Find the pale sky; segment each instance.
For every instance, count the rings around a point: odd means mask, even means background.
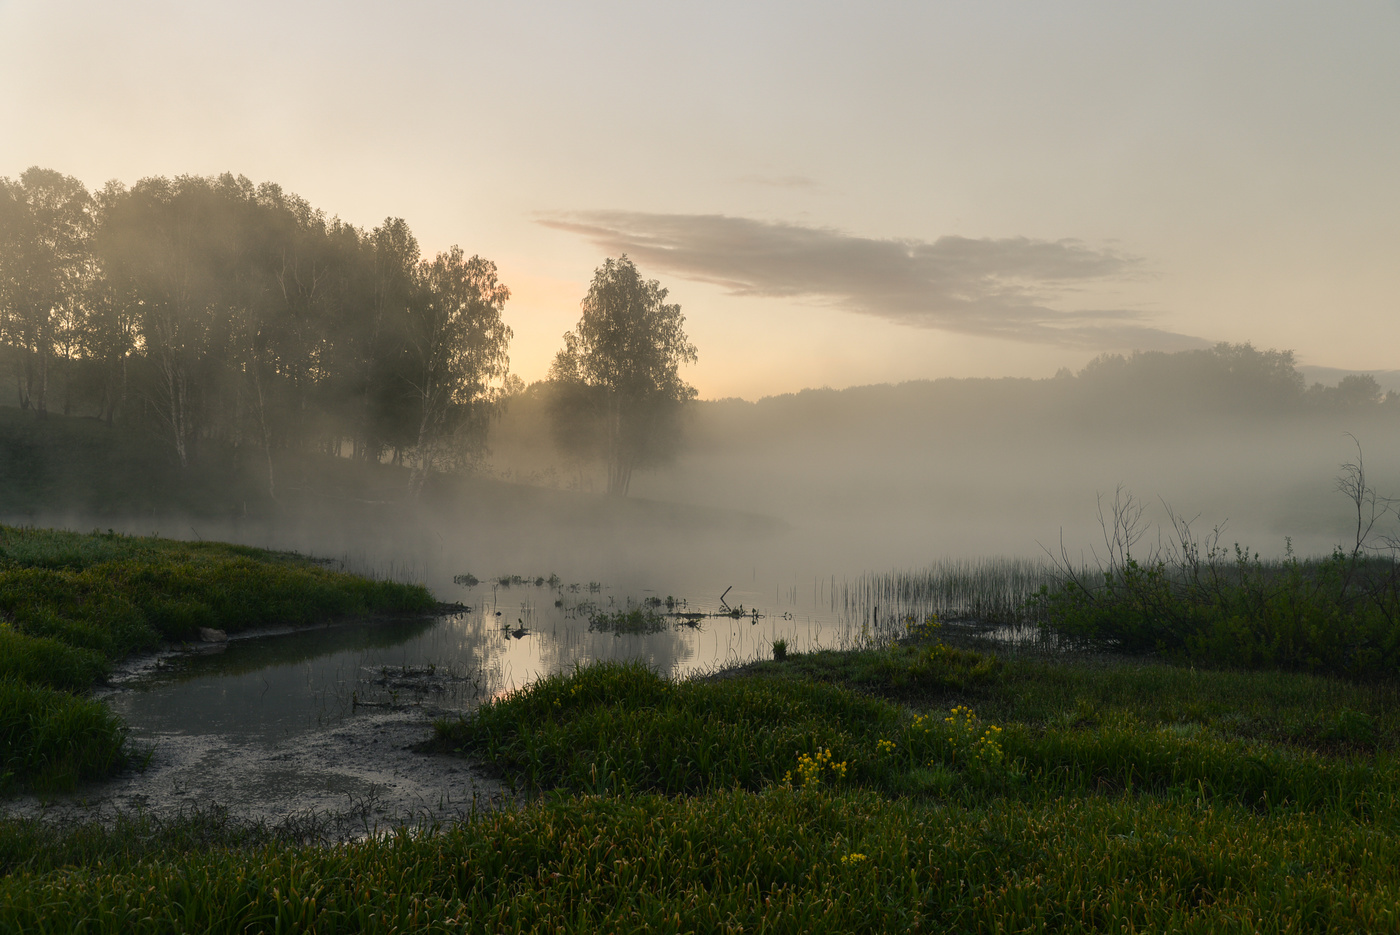
[[[707,399],[943,376],[1045,376],[1107,350],[1190,347],[1222,340],[1295,350],[1303,363],[1358,369],[1400,369],[1400,5],[1392,0],[1345,2],[1050,2],[767,3],[157,2],[0,2],[0,176],[48,166],[98,187],[107,180],[230,171],[279,185],[366,229],[393,215],[406,218],[428,255],[454,244],[496,261],[511,291],[512,370],[528,382],[543,376],[597,265],[624,250],[682,306],[701,361],[685,373]]]

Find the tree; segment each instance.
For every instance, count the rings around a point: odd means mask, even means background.
[[[408,377],[419,410],[409,490],[418,494],[428,473],[443,457],[454,440],[459,452],[482,436],[485,426],[481,411],[491,405],[494,382],[506,376],[509,363],[507,349],[512,333],[500,316],[510,290],[498,281],[495,263],[476,256],[467,259],[460,247],[455,246],[419,267],[420,295],[410,308],[409,327],[410,364]]]
[[[684,333],[680,305],[666,303],[668,291],[655,280],[644,280],[625,254],[617,260],[609,258],[597,269],[588,293],[581,303],[582,316],[575,330],[564,335],[565,347],[557,354],[549,375],[555,391],[551,414],[557,442],[568,449],[599,455],[607,466],[609,494],[626,496],[634,469],[659,460],[674,452],[682,405],[696,396],[696,390],[680,378],[679,365],[697,361],[697,352]]]
[[[70,356],[82,330],[86,297],[93,268],[88,257],[93,218],[91,196],[79,180],[48,169],[32,167],[24,172],[17,184],[0,178],[0,279],[0,338],[20,359],[16,374],[21,408],[33,408],[41,418],[47,414],[51,364],[58,353]]]

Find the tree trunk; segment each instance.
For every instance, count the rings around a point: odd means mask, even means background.
[[[41,349],[37,354],[39,363],[38,369],[39,373],[38,380],[39,388],[35,406],[37,418],[46,419],[48,414],[47,407],[48,372],[48,354]]]

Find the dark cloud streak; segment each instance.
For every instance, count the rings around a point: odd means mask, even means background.
[[[674,215],[633,212],[599,211],[549,216],[539,221],[547,227],[580,235],[611,254],[626,253],[641,265],[720,286],[735,295],[805,299],[903,324],[967,334],[1096,349],[1146,348],[1168,350],[1208,346],[1205,340],[1152,327],[1139,312],[1117,309],[1068,309],[1053,307],[1084,286],[1132,278],[1141,262],[1135,258],[1070,240],[1047,241],[1024,238],[974,239],[947,235],[932,242],[862,238],[827,229],[717,215]]]

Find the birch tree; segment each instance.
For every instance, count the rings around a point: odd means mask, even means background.
[[[696,390],[680,378],[679,366],[697,361],[697,351],[685,335],[680,305],[666,302],[668,291],[655,280],[644,280],[627,255],[600,266],[581,305],[582,315],[574,331],[564,334],[565,347],[557,354],[549,375],[555,389],[552,411],[556,439],[566,447],[599,455],[606,466],[608,493],[625,497],[635,469],[672,454],[677,440],[682,405],[696,396]]]

